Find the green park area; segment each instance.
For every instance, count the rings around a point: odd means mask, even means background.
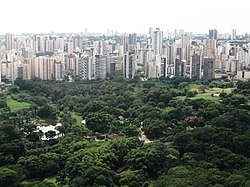
[[[92,186],[115,186],[119,187],[132,186],[156,187],[165,186],[212,186],[245,187],[250,186],[249,150],[250,108],[250,81],[234,82],[226,80],[191,80],[184,78],[172,78],[143,81],[139,80],[104,80],[73,82],[63,82],[36,80],[18,80],[13,87],[0,95],[0,158],[1,162],[0,173],[0,187],[50,187],[67,186],[71,187]],[[59,136],[55,136],[56,130],[60,132]],[[85,123],[81,124],[84,118]]]
[[[27,108],[29,108],[31,104],[26,102],[19,102],[15,100],[12,99],[10,95],[8,95],[6,100],[7,104],[11,111],[11,112],[15,112],[22,109]]]
[[[216,96],[215,96],[212,94],[227,93],[227,94],[232,93],[233,88],[221,88],[215,87],[213,88],[205,87],[201,89],[202,85],[194,84],[190,84],[188,88],[191,92],[197,92],[197,94],[192,97],[180,96],[176,97],[177,99],[184,100],[185,98],[196,99],[202,99],[214,101],[219,101],[220,97]]]
[[[192,91],[196,91],[199,93],[197,94],[192,98],[194,99],[198,99],[202,98],[208,100],[218,101],[219,99],[219,97],[217,96],[213,96],[213,94],[226,93],[231,93],[233,88],[210,88],[208,87],[201,91],[198,89],[202,86],[200,85],[194,84],[190,84],[190,90]]]

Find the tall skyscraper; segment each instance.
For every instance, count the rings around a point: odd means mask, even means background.
[[[18,78],[23,78],[23,66],[18,66],[18,70],[17,68],[18,74]]]
[[[35,52],[37,53],[41,53],[45,52],[45,44],[44,37],[40,36],[35,36]]]
[[[79,78],[81,78],[83,80],[91,80],[92,78],[92,60],[90,56],[83,56],[85,57],[81,57],[79,60],[78,74]]]
[[[65,63],[63,62],[55,62],[55,67],[54,69],[55,73],[54,71],[55,79],[55,80],[60,81],[64,79],[65,71]]]
[[[214,66],[214,58],[212,57],[204,57],[203,73],[203,78],[208,79],[213,79],[215,77]]]
[[[234,40],[236,39],[236,29],[232,29],[231,39]]]
[[[64,50],[64,38],[62,37],[57,37],[55,41],[55,51],[58,52],[63,52]]]
[[[209,32],[209,39],[217,39],[218,35],[218,31],[215,29],[210,29]]]
[[[73,47],[74,51],[78,51],[82,49],[83,47],[83,37],[79,35],[78,35],[76,36],[75,36],[72,38],[73,42]]]
[[[5,42],[6,50],[8,51],[14,49],[14,35],[9,33],[8,32],[5,36]]]
[[[191,63],[191,77],[189,78],[196,78],[200,79],[201,77],[201,59],[200,55],[196,54],[193,54],[191,58],[192,58]]]
[[[23,67],[23,77],[21,77],[25,80],[29,80],[31,77],[31,73],[29,64],[24,64],[22,65]]]
[[[123,58],[122,56],[118,56],[113,53],[112,55],[111,53],[110,62],[110,72],[111,74],[117,71],[122,71],[123,65]]]
[[[129,44],[136,45],[137,43],[137,37],[136,33],[132,33],[134,34],[129,34]]]
[[[161,35],[163,35],[159,28],[155,28],[157,29],[153,32],[152,44],[152,48],[157,56],[157,54],[161,54],[162,50],[163,40],[163,36]]]
[[[182,48],[177,48],[176,51],[176,55],[174,65],[174,69],[175,71],[174,76],[178,76],[177,77],[181,76],[182,72],[182,64],[183,56],[183,52]]]
[[[165,57],[161,57],[161,75],[159,76],[163,77],[167,77],[167,58]]]
[[[187,63],[190,63],[190,46],[191,48],[190,43],[190,39],[189,35],[185,34],[182,34],[181,37],[181,47],[183,51],[183,60],[186,60]]]
[[[96,79],[105,79],[106,77],[107,72],[106,72],[107,56],[105,55],[95,55],[95,71]]]
[[[129,50],[129,37],[125,36],[124,36],[122,41],[123,49],[124,47],[124,52],[128,52]]]
[[[135,55],[136,54],[127,52],[124,57],[124,65],[123,72],[124,76],[126,79],[130,79],[134,78],[135,74]]]
[[[54,65],[54,59],[48,56],[38,56],[40,57],[36,57],[34,63],[35,75],[33,76],[41,78],[43,80],[50,80],[54,79],[55,76],[54,75],[55,72],[54,71],[55,66]]]

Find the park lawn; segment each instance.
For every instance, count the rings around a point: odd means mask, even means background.
[[[221,93],[222,91],[226,93],[231,93],[233,88],[221,88],[215,87],[217,88],[213,88],[205,89],[206,92],[213,93]],[[189,87],[190,91],[198,91],[199,87],[203,86],[205,85],[197,84],[190,84]]]
[[[74,113],[72,113],[72,118],[75,118],[77,120],[77,124],[82,124],[82,119],[83,121],[82,116],[80,116]]]
[[[179,100],[183,100],[187,98],[192,99],[202,99],[200,98],[207,100],[215,101],[219,101],[220,97],[216,96],[212,96],[212,94],[221,93],[221,92],[230,93],[232,92],[233,88],[213,88],[209,89],[205,89],[205,93],[201,93],[197,94],[196,95],[192,97],[180,96],[175,97],[175,99]],[[191,84],[190,89],[192,91],[196,91],[199,87],[201,85]]]
[[[21,110],[25,108],[29,108],[31,104],[26,102],[19,102],[15,100],[12,99],[10,95],[8,95],[6,99],[7,104],[11,111],[11,112],[15,112]]]
[[[206,88],[205,93],[201,93],[197,94],[193,97],[189,98],[192,99],[200,99],[202,98],[208,100],[217,101],[221,98],[217,96],[212,96],[212,94],[220,93],[224,92],[226,93],[230,93],[232,92],[232,88],[210,88],[212,89],[207,89]]]
[[[211,88],[211,89],[207,91],[210,91],[212,93],[219,93],[223,92],[228,93],[232,93],[232,90],[235,88]]]
[[[194,96],[195,97],[190,97],[190,99],[202,99],[214,101],[217,101],[221,98],[217,96],[212,96],[211,93],[201,93]]]

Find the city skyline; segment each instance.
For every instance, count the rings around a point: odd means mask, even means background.
[[[1,22],[0,34],[4,34],[8,32],[16,34],[23,33],[45,33],[54,32],[58,33],[63,32],[67,33],[74,32],[85,32],[86,27],[89,32],[107,33],[108,29],[113,32],[117,31],[121,33],[130,33],[134,32],[141,33],[147,33],[149,27],[159,27],[164,30],[184,29],[185,32],[208,33],[208,29],[212,28],[217,29],[219,33],[231,33],[232,29],[236,29],[238,34],[250,33],[250,25],[247,25],[248,22],[247,9],[249,3],[245,0],[239,0],[234,4],[224,0],[218,1],[213,0],[201,2],[197,0],[186,1],[182,0],[178,1],[164,2],[160,0],[148,1],[142,1],[122,0],[118,1],[112,0],[100,1],[102,0],[90,1],[84,1],[76,0],[66,1],[50,0],[39,1],[25,0],[21,1],[13,0],[5,0],[0,3],[2,8],[0,12]]]

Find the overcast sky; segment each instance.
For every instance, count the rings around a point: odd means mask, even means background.
[[[86,27],[91,32],[107,32],[107,29],[120,32],[134,32],[147,33],[149,27],[158,27],[162,30],[184,29],[184,31],[189,32],[207,33],[210,28],[216,29],[221,33],[231,33],[231,29],[237,28],[237,34],[250,33],[250,0],[186,0],[137,0],[0,0],[0,34],[10,32],[15,34],[25,32],[35,33],[48,32],[84,32]]]

